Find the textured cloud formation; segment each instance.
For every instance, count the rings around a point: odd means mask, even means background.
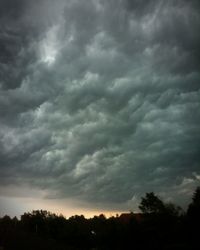
[[[49,198],[68,198],[79,199],[94,206],[129,208],[134,207],[141,195],[148,191],[155,191],[169,200],[178,200],[180,204],[184,203],[200,180],[200,127],[200,32],[200,8],[199,1],[190,1],[88,0],[59,0],[15,1],[7,0],[0,4],[0,43],[1,49],[0,62],[0,182],[2,186],[26,184],[46,191]]]

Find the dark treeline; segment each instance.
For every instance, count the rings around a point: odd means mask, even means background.
[[[21,216],[20,220],[15,217],[11,219],[8,215],[0,219],[0,250],[53,250],[76,250],[97,249],[101,250],[117,249],[122,250],[137,249],[135,250],[144,249],[159,250],[163,249],[167,250],[174,249],[200,249],[199,231],[200,225],[200,187],[198,187],[193,194],[192,200],[186,212],[183,212],[181,208],[170,203],[165,203],[153,193],[147,193],[145,197],[142,197],[139,207],[142,213],[126,213],[119,216],[107,218],[102,214],[89,219],[84,218],[84,216],[73,216],[66,220],[62,215],[58,215],[42,210],[37,210],[30,213],[26,213]]]

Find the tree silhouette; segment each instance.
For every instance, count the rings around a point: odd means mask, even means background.
[[[164,203],[152,192],[148,193],[146,193],[146,196],[141,198],[141,202],[139,206],[139,208],[143,213],[147,214],[156,213],[160,213],[164,211],[165,207]]]
[[[0,219],[0,248],[11,250],[65,250],[72,250],[107,249],[111,250],[132,249],[138,250],[145,249],[155,250],[156,249],[199,249],[199,232],[197,229],[200,224],[199,218],[200,214],[200,187],[198,187],[193,194],[192,201],[188,209],[187,214],[180,213],[180,208],[171,203],[165,203],[156,195],[152,192],[148,193],[142,198],[139,207],[143,213],[124,213],[119,216],[113,217],[107,219],[103,214],[87,219],[82,215],[81,216],[75,215],[67,219],[63,216],[54,214],[44,210],[37,210],[23,214],[19,220],[15,216],[12,220],[8,215]]]
[[[194,205],[195,203],[195,205],[200,207],[200,186],[198,187],[197,187],[194,193],[192,198],[193,202]]]
[[[198,187],[197,187],[194,193],[192,198],[192,202],[189,206],[187,211],[187,215],[192,219],[197,220],[195,221],[200,221],[200,186]]]

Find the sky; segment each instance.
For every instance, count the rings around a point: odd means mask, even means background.
[[[147,192],[154,192],[166,202],[173,202],[186,208],[196,187],[200,184],[200,4],[199,0],[59,0],[1,0],[0,6],[0,215],[8,214],[13,216],[22,214],[33,209],[45,209],[66,215],[81,214],[88,216],[99,213],[111,214],[126,211],[138,211],[138,205],[142,196]]]

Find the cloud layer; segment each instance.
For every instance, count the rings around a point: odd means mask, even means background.
[[[18,0],[1,3],[0,23],[1,21],[0,40],[1,49],[0,59],[0,184],[4,186],[25,184],[49,191],[48,198],[70,198],[81,200],[94,206],[111,207],[115,205],[127,208],[134,207],[139,197],[150,190],[162,195],[167,199],[178,200],[182,205],[200,180],[199,164],[200,160],[200,70],[200,33],[200,6],[198,1],[186,1],[90,0],[53,1],[49,0],[27,1]]]

